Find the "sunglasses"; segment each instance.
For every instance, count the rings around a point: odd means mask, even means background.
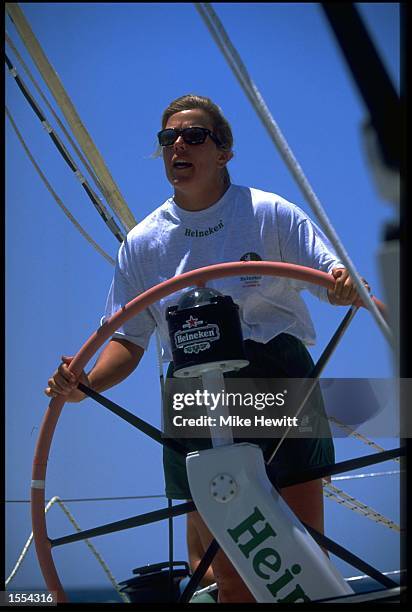
[[[172,145],[176,142],[177,138],[181,135],[185,143],[193,145],[199,144],[203,144],[208,136],[213,140],[217,146],[221,146],[221,143],[217,137],[208,129],[200,127],[189,127],[184,129],[166,128],[157,133],[159,144],[164,147]]]

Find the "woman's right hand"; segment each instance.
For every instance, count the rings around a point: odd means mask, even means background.
[[[62,362],[48,381],[48,387],[43,391],[48,397],[52,398],[60,396],[64,396],[66,402],[79,402],[87,396],[77,388],[78,383],[80,382],[90,387],[89,379],[83,369],[79,377],[76,377],[69,369],[69,365],[74,357],[62,356]]]

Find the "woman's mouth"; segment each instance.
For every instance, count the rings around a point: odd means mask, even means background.
[[[183,161],[175,161],[173,164],[173,169],[175,169],[179,170],[189,168],[193,166],[194,165],[189,162]]]

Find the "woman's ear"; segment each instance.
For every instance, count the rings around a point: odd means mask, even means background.
[[[218,165],[221,169],[222,168],[232,159],[233,155],[234,155],[232,151],[228,151],[220,150],[219,153],[217,161],[218,161]]]

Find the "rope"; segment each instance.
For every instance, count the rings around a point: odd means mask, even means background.
[[[110,501],[115,501],[130,500],[143,499],[168,498],[163,494],[159,494],[157,495],[135,496],[127,496],[105,497],[83,498],[75,498],[61,499],[62,502],[68,502],[72,503],[79,502]],[[31,503],[31,500],[27,499],[27,500],[21,499],[23,500],[6,500],[6,503]]]
[[[244,64],[229,38],[220,20],[209,3],[195,3],[196,8],[200,14],[215,41],[219,47],[274,143],[311,207],[316,214],[325,232],[340,258],[346,265],[355,283],[360,296],[365,305],[369,309],[382,332],[391,345],[393,341],[391,331],[370,296],[361,278],[332,225],[321,203],[315,193],[276,122],[273,118],[260,93],[248,73]]]
[[[82,227],[80,224],[70,212],[56,193],[36,162],[24,140],[12,116],[7,107],[6,108],[6,113],[16,134],[29,158],[32,163],[51,194],[64,213],[81,234],[111,265],[115,264],[114,260],[104,251]]]
[[[34,61],[44,81],[49,88],[86,157],[99,179],[104,189],[107,200],[118,217],[129,231],[136,225],[136,221],[112,177],[102,157],[81,120],[73,104],[63,86],[56,72],[48,60],[33,32],[22,11],[17,3],[6,3],[6,9],[24,44]]]
[[[330,552],[359,570],[364,572],[369,576],[377,581],[385,587],[388,588],[398,587],[397,583],[362,559],[334,541],[307,524],[303,522],[304,526],[319,546],[325,548]]]
[[[406,571],[404,570],[391,570],[393,571],[383,572],[382,571],[383,575],[390,576],[399,577]],[[368,575],[364,574],[361,575],[353,576],[344,579],[348,582],[361,580],[369,577]]]
[[[375,477],[391,475],[398,475],[402,472],[399,470],[390,470],[392,471],[378,472],[369,473],[361,474],[348,475],[333,477],[330,479],[333,481],[338,481],[345,480],[358,479],[368,477]]]
[[[21,91],[37,116],[61,155],[83,187],[93,204],[107,226],[119,242],[123,241],[125,236],[118,226],[114,218],[109,216],[104,206],[90,186],[75,163],[64,144],[58,135],[53,129],[47,120],[42,110],[28,89],[27,86],[18,74],[16,69],[12,64],[6,54],[5,57],[10,74],[12,75]]]
[[[121,592],[119,586],[109,568],[104,560],[93,544],[86,538],[84,541],[100,564],[111,583],[121,598],[126,603],[130,603],[129,599],[126,594]],[[77,531],[80,533],[81,529],[73,516],[63,502],[58,496],[54,496],[48,503],[45,508],[45,513],[47,513],[54,504],[57,503],[66,515]],[[31,533],[18,559],[16,564],[8,578],[6,580],[5,585],[7,586],[15,576],[22,562],[26,555],[33,540],[33,533]]]
[[[352,496],[330,483],[324,481],[324,493],[325,497],[331,499],[336,502],[365,517],[382,524],[389,528],[399,532],[401,531],[400,527],[394,522],[370,507],[364,504]],[[334,417],[329,417],[329,420],[333,422],[340,427],[349,433],[349,435],[361,441],[368,446],[373,448],[378,451],[385,452],[384,448],[355,431],[351,428]],[[393,471],[383,472],[345,476],[341,476],[333,478],[334,481],[355,478],[360,478],[393,474],[400,474],[399,470]],[[399,463],[400,457],[391,459]]]
[[[47,188],[61,209],[71,222],[81,234],[111,265],[115,264],[114,260],[104,251],[82,227],[80,224],[70,212],[56,193],[36,162],[17,127],[13,118],[7,107],[6,108],[7,116],[11,123],[15,131],[17,136],[30,160]]]
[[[385,517],[375,510],[333,485],[328,483],[324,485],[324,493],[325,497],[330,499],[367,518],[383,525],[395,531],[400,532],[401,530],[400,526],[393,521]]]
[[[92,178],[96,186],[104,196],[104,189],[97,177],[80,150],[56,112],[42,91],[38,83],[35,79],[32,73],[10,37],[6,31],[6,41],[15,55],[43,101],[46,105],[52,114],[63,132]]]
[[[334,463],[325,464],[321,466],[309,467],[289,475],[277,475],[276,482],[278,488],[281,488],[318,479],[325,479],[329,480],[330,476],[349,471],[361,469],[371,465],[384,462],[394,457],[406,456],[406,446],[404,446],[380,452]]]
[[[343,423],[334,417],[330,416],[329,420],[333,422],[340,427],[349,433],[349,435],[361,441],[367,445],[381,452],[385,451],[385,449],[361,434],[360,434],[347,425]],[[393,461],[400,462],[400,457],[392,458]]]

